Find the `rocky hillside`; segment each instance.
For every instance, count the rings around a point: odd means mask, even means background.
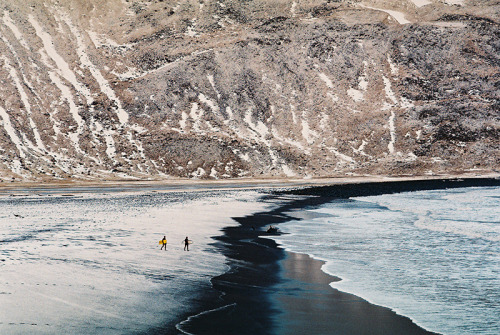
[[[0,181],[46,181],[73,178],[84,180],[263,177],[317,177],[362,174],[395,175],[453,173],[479,170],[491,172],[500,167],[500,2],[491,0],[369,0],[365,1],[319,0],[181,0],[0,0]]]

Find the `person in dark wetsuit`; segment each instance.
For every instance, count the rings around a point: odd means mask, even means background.
[[[187,236],[186,237],[184,240],[184,251],[187,251],[185,250],[189,251],[189,240]]]
[[[161,241],[162,241],[162,246],[160,250],[162,250],[164,248],[166,252],[166,248],[167,242],[166,237],[165,235]]]

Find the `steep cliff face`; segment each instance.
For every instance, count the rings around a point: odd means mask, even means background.
[[[272,177],[316,177],[355,174],[421,174],[461,172],[479,169],[490,172],[500,167],[500,6],[497,1],[345,1],[223,0],[219,1],[53,0],[1,0],[0,11],[0,180],[109,179]]]

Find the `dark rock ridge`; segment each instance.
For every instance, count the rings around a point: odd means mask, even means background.
[[[213,179],[248,177],[327,177],[357,174],[414,175],[496,171],[500,165],[500,30],[498,1],[441,1],[435,0],[381,1],[283,1],[279,0],[219,1],[60,0],[36,1],[3,0],[0,6],[0,180],[47,181],[65,179],[95,180],[192,178]]]

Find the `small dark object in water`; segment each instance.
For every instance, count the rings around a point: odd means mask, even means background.
[[[271,226],[267,229],[267,233],[277,233],[278,229],[278,228]]]

